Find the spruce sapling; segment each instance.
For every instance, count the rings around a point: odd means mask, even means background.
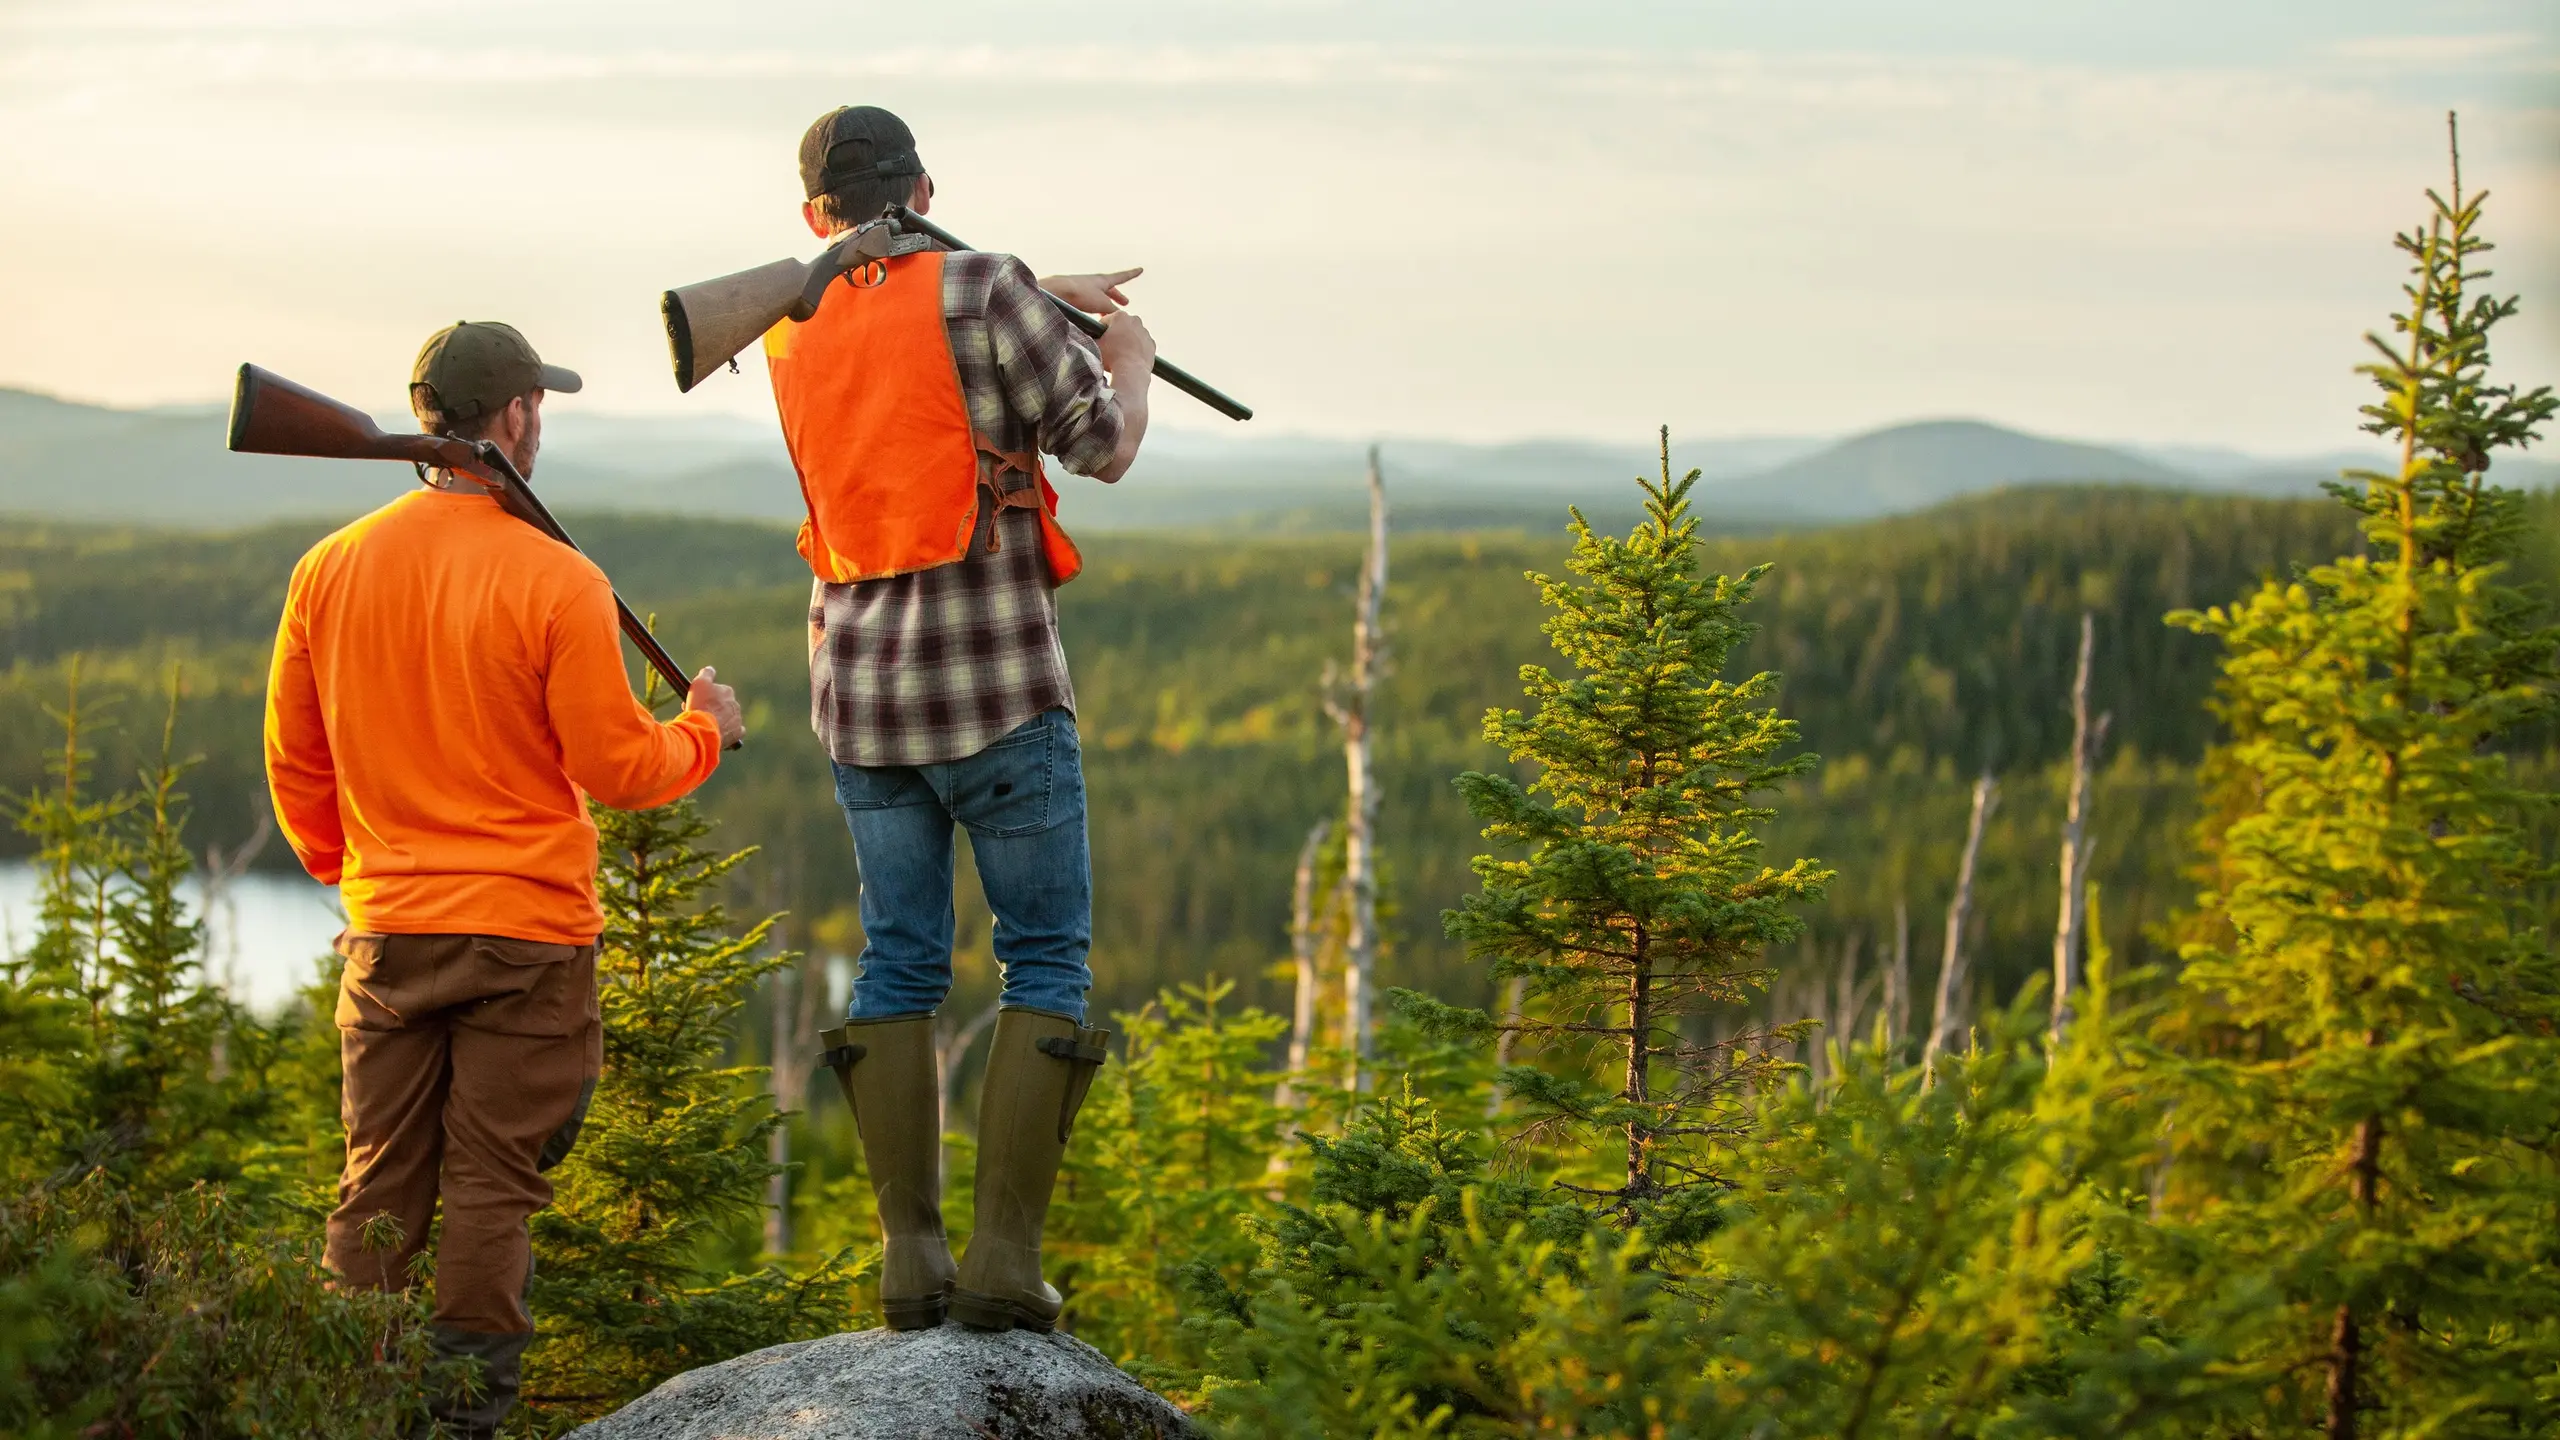
[[[2278,1415],[2319,1425],[2332,1440],[2367,1434],[2543,1433],[2560,1415],[2548,1378],[2560,1362],[2560,1274],[2548,1240],[2560,1192],[2548,1149],[2560,1122],[2560,977],[2535,892],[2551,873],[2529,823],[2551,798],[2520,779],[2498,742],[2549,711],[2560,635],[2503,574],[2520,541],[2522,497],[2485,479],[2494,452],[2526,444],[2556,408],[2552,393],[2489,383],[2489,333],[2517,304],[2481,291],[2481,199],[2461,191],[2458,156],[2450,194],[2431,192],[2427,222],[2396,239],[2411,264],[2406,306],[2367,372],[2381,391],[2364,428],[2398,443],[2396,471],[2352,473],[2340,496],[2361,515],[2370,548],[2210,611],[2171,619],[2224,642],[2220,707],[2234,734],[2215,763],[2236,806],[2220,823],[2218,866],[2182,981],[2182,1005],[2167,1033],[2188,1055],[2163,1206],[2168,1258],[2188,1257],[2192,1275],[2267,1273],[2280,1297],[2272,1333],[2236,1373],[2278,1395]]]
[[[1756,826],[1774,814],[1752,797],[1813,768],[1814,756],[1789,752],[1798,730],[1768,705],[1779,681],[1769,672],[1728,683],[1720,673],[1751,630],[1739,615],[1767,567],[1736,576],[1700,574],[1689,496],[1699,472],[1673,479],[1663,431],[1660,480],[1642,479],[1646,518],[1624,539],[1598,535],[1575,510],[1570,581],[1531,574],[1552,614],[1543,629],[1575,673],[1565,678],[1534,664],[1519,672],[1536,712],[1489,711],[1484,735],[1535,773],[1526,787],[1504,774],[1466,773],[1456,782],[1495,845],[1527,847],[1524,858],[1477,857],[1481,889],[1445,916],[1448,932],[1490,963],[1492,982],[1524,981],[1522,1014],[1502,1021],[1398,992],[1406,1012],[1444,1031],[1516,1035],[1556,1069],[1514,1064],[1502,1079],[1530,1121],[1522,1139],[1623,1145],[1623,1166],[1605,1183],[1578,1187],[1623,1224],[1650,1223],[1660,1244],[1696,1236],[1719,1179],[1713,1146],[1748,1127],[1739,1102],[1785,1070],[1768,1045],[1781,1036],[1743,1023],[1708,1042],[1683,1022],[1703,1011],[1738,1008],[1766,981],[1762,951],[1800,933],[1793,907],[1820,898],[1831,873],[1804,859],[1777,871],[1760,864]],[[1575,1071],[1605,1066],[1611,1078],[1594,1083]],[[1791,1045],[1802,1027],[1781,1027]]]
[[[542,1335],[528,1355],[524,1397],[542,1434],[608,1412],[677,1373],[770,1345],[832,1332],[847,1321],[853,1267],[838,1253],[797,1274],[773,1266],[722,1274],[712,1256],[734,1231],[757,1224],[772,1172],[765,1137],[782,1119],[755,1068],[725,1065],[739,1012],[761,979],[797,957],[767,950],[771,918],[738,930],[707,892],[755,852],[716,855],[699,844],[712,827],[688,800],[642,813],[594,808],[600,843],[599,889],[607,918],[598,951],[604,1055],[600,1081],[577,1145],[552,1176],[557,1200],[532,1220],[537,1262],[531,1303]]]

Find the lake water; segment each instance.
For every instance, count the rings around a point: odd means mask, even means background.
[[[191,910],[208,924],[204,962],[209,975],[259,1013],[272,1013],[312,979],[344,922],[336,891],[298,876],[251,872],[233,881],[211,914],[205,915],[203,887],[192,882],[187,889]],[[38,885],[36,872],[26,862],[0,862],[0,953],[18,954],[31,938]]]

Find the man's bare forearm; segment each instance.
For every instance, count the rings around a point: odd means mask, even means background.
[[[1149,376],[1144,370],[1130,377],[1131,383],[1115,386],[1115,396],[1122,419],[1121,433],[1110,462],[1093,477],[1107,483],[1116,482],[1131,468],[1143,442],[1149,418]]]
[[[1109,466],[1095,477],[1106,482],[1116,482],[1133,465],[1147,428],[1152,369],[1156,357],[1154,342],[1143,321],[1131,312],[1119,311],[1107,316],[1098,344],[1099,357],[1113,383],[1124,427]]]

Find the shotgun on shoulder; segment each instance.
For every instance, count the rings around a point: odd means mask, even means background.
[[[677,385],[686,393],[785,318],[804,322],[814,314],[830,288],[840,277],[891,257],[936,244],[954,252],[972,249],[952,234],[902,205],[892,205],[875,221],[847,232],[812,261],[787,259],[663,293],[662,309]],[[1234,420],[1250,420],[1254,411],[1161,356],[1152,366],[1154,375]],[[1049,298],[1069,322],[1090,337],[1100,337],[1104,323],[1052,294]]]
[[[249,363],[239,367],[226,447],[233,452],[323,458],[397,461],[467,473],[489,484],[498,503],[515,517],[573,550],[578,548],[498,445],[441,435],[385,432],[369,414]],[[617,594],[614,600],[620,628],[653,670],[681,697],[691,684],[687,673]]]

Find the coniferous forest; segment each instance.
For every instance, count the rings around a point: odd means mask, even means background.
[[[2492,365],[2491,337],[2516,308],[2493,284],[2479,198],[2453,181],[2400,237],[2407,287],[2373,338],[2364,426],[2394,458],[2314,501],[2234,500],[2129,489],[2026,488],[1890,522],[1776,537],[1717,534],[1712,491],[1662,465],[1629,528],[1396,536],[1372,726],[1379,782],[1375,1031],[1347,1034],[1343,752],[1327,673],[1348,655],[1358,537],[1136,536],[1088,544],[1089,572],[1061,594],[1093,799],[1096,1003],[1119,1037],[1078,1125],[1049,1233],[1067,1327],[1228,1436],[2503,1436],[2560,1435],[2560,961],[2552,946],[2556,515],[2497,476],[2560,406]],[[252,1014],[210,981],[188,876],[257,833],[259,697],[284,574],[322,526],[220,535],[18,524],[0,532],[0,774],[42,909],[0,974],[0,1435],[386,1435],[418,1415],[429,1365],[417,1300],[332,1289],[315,1249],[339,1164],[333,974],[317,957],[301,1004]],[[783,533],[760,526],[573,516],[570,523],[677,650],[739,685],[756,739],[698,799],[638,815],[602,811],[606,1060],[594,1110],[535,1229],[537,1342],[514,1434],[557,1435],[696,1365],[868,1323],[877,1237],[848,1114],[810,1083],[815,1039],[859,942],[849,848],[805,724],[804,583]],[[954,1241],[970,1221],[972,1049],[996,990],[983,912],[963,911],[961,983],[942,1019]]]

